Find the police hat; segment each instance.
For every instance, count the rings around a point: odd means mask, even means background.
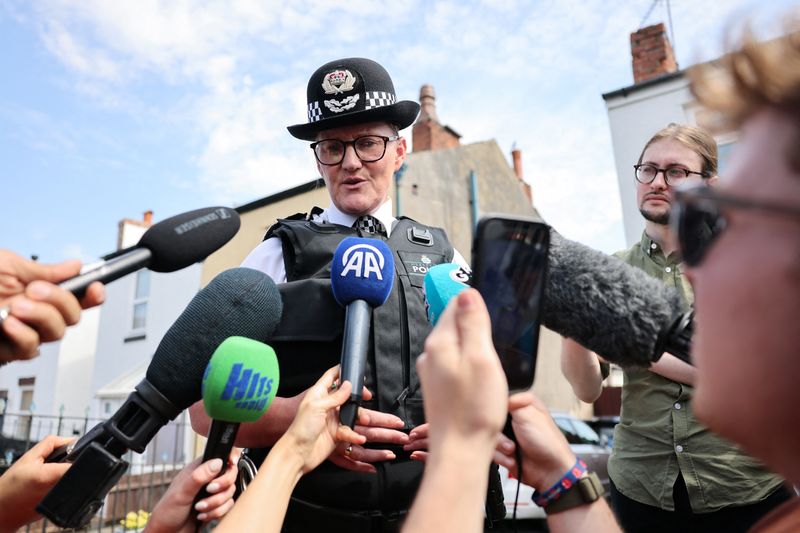
[[[293,125],[287,128],[291,135],[302,140],[314,141],[319,131],[350,125],[379,121],[389,122],[402,129],[412,124],[418,115],[420,107],[416,101],[397,101],[393,83],[387,71],[379,64],[371,60],[363,58],[346,58],[330,62],[317,69],[311,77],[307,86],[308,116],[308,123]]]

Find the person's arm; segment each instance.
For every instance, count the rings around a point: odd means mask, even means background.
[[[51,435],[42,440],[16,461],[0,478],[0,533],[13,532],[30,522],[40,518],[34,508],[61,478],[71,465],[71,463],[45,463],[45,458],[57,448],[73,440],[72,438],[57,437]]]
[[[487,488],[489,467],[499,434],[505,420],[508,389],[500,362],[492,345],[488,312],[478,292],[469,288],[453,299],[425,343],[425,351],[416,361],[423,393],[426,417],[429,422],[428,433],[429,455],[421,485],[403,529],[407,533],[428,531],[447,532],[482,531],[483,511]]]
[[[602,391],[604,377],[603,377],[598,356],[572,339],[562,338],[561,369],[563,374],[569,382],[574,392],[579,399],[588,403],[594,402],[600,395]]]
[[[668,379],[691,386],[695,386],[696,372],[695,367],[681,360],[666,351],[660,358],[649,367],[650,371]]]
[[[220,475],[223,465],[222,459],[216,458],[201,464],[201,458],[196,459],[181,470],[170,484],[167,490],[156,504],[145,527],[145,533],[193,533],[198,530],[198,522],[206,522],[218,519],[225,515],[234,505],[233,497],[237,472],[238,450],[233,450],[226,470]],[[194,499],[204,486],[211,495],[194,504]],[[193,510],[198,512],[196,519]]]
[[[284,434],[297,416],[298,408],[308,391],[291,398],[276,397],[267,412],[257,422],[241,424],[236,440],[236,445],[242,447],[262,447],[275,444]],[[403,445],[409,442],[408,434],[398,431],[404,427],[403,421],[397,416],[363,408],[359,408],[355,431],[365,437],[367,441]],[[376,469],[372,463],[395,459],[395,453],[389,450],[366,448],[360,445],[350,447],[349,453],[347,444],[340,444],[334,448],[327,459],[342,468],[350,470],[375,473]],[[190,408],[190,417],[193,429],[200,435],[207,435],[210,421],[200,400]],[[371,393],[364,388],[363,396],[366,401],[372,398]]]
[[[25,259],[7,250],[0,250],[0,361],[6,362],[19,359],[29,359],[37,355],[40,343],[62,339],[67,326],[77,324],[81,309],[99,305],[104,299],[104,286],[98,281],[90,285],[81,301],[69,292],[58,287],[56,283],[77,275],[82,264],[77,260],[67,261],[58,264],[46,265]]]
[[[515,394],[509,400],[509,409],[512,416],[514,433],[521,449],[522,461],[522,481],[540,492],[545,491],[555,484],[575,464],[576,458],[563,435],[550,416],[545,406],[530,392]],[[573,507],[558,513],[551,513],[546,516],[550,533],[564,533],[577,531],[610,532],[617,533],[621,531],[605,499],[601,497],[592,503]],[[512,452],[503,457],[496,456],[498,462],[513,472],[518,468]],[[513,443],[506,436],[501,436],[510,451],[514,449]]]
[[[327,371],[317,383],[306,392],[296,418],[285,434],[275,445],[259,469],[255,478],[248,486],[231,511],[215,529],[218,533],[247,531],[270,532],[280,531],[292,491],[302,475],[314,469],[331,454],[337,443],[364,444],[365,437],[338,423],[338,407],[348,399],[352,385],[347,381],[338,389],[333,386],[337,379],[339,370],[338,366]]]

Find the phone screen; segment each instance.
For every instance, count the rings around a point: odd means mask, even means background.
[[[473,283],[485,300],[491,318],[493,342],[506,375],[510,391],[526,390],[533,384],[539,335],[539,317],[549,244],[549,228],[546,224],[531,220],[500,217],[483,218],[478,225],[473,251]]]

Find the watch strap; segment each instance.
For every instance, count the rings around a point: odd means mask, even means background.
[[[578,506],[592,503],[604,495],[604,488],[599,478],[595,472],[591,472],[588,476],[580,478],[571,488],[566,491],[556,500],[546,506],[545,510],[547,514],[551,514],[561,512]]]

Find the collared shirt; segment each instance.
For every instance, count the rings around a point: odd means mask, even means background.
[[[641,503],[670,511],[674,510],[673,486],[680,471],[684,477],[693,512],[698,513],[710,512],[727,506],[751,504],[766,498],[783,482],[779,477],[766,471],[761,464],[732,443],[712,433],[697,421],[691,409],[693,387],[667,379],[645,368],[624,369],[620,423],[615,427],[614,448],[608,466],[609,474],[620,493]],[[628,250],[615,254],[629,264],[641,269],[679,291],[688,307],[693,301],[691,287],[681,272],[681,265],[675,254],[665,256],[659,245],[644,233],[641,241]]]
[[[260,243],[244,260],[240,266],[263,271],[277,283],[286,283],[286,275],[283,257],[283,251],[280,239],[276,237],[272,237]],[[341,211],[332,201],[326,210],[317,215],[312,215],[312,221],[319,223],[328,223],[351,227],[358,217]],[[393,224],[397,219],[393,216],[391,198],[387,200],[372,212],[370,214],[380,221],[387,230],[387,236],[391,235]],[[453,261],[469,271],[469,267],[463,257],[458,251],[454,250]]]

